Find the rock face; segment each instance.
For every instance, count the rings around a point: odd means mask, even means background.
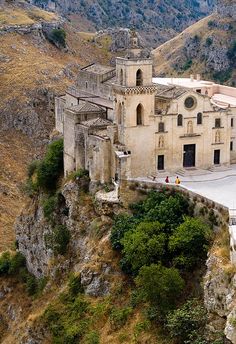
[[[209,338],[213,340],[219,335],[224,332],[227,339],[226,343],[231,343],[236,344],[236,328],[235,324],[236,314],[236,276],[233,271],[224,266],[221,258],[211,253],[207,261],[207,272],[204,283],[204,302],[209,314],[209,322],[208,326]]]
[[[63,189],[60,198],[60,206],[56,212],[56,219],[68,229],[71,237],[69,247],[69,252],[68,256],[55,256],[52,249],[48,243],[48,238],[52,233],[53,229],[52,226],[44,217],[42,206],[42,199],[35,199],[31,203],[23,212],[16,222],[16,237],[19,249],[26,258],[29,271],[39,278],[48,275],[54,277],[58,271],[64,272],[70,269],[81,273],[81,282],[86,294],[93,296],[103,296],[109,294],[110,288],[110,279],[112,275],[119,273],[106,254],[111,255],[111,250],[109,242],[109,232],[112,220],[107,216],[96,214],[90,196],[83,200],[79,185],[72,183],[67,183]]]
[[[236,17],[236,4],[234,0],[218,0],[217,5],[217,13],[222,17],[230,17],[234,19],[235,21]]]
[[[54,10],[63,15],[76,14],[81,15],[87,19],[98,30],[110,27],[133,27],[142,33],[149,45],[156,46],[166,41],[185,28],[200,18],[210,13],[213,9],[216,0],[186,0],[182,1],[176,0],[171,0],[151,1],[145,0],[141,2],[132,0],[122,1],[113,0],[105,1],[98,0],[94,1],[90,0],[86,1],[81,0],[77,1],[67,0],[53,2],[50,0],[33,0],[33,3],[45,9]]]

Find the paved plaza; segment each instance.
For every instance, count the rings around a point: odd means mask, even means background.
[[[206,172],[206,174],[201,175],[183,176],[179,176],[181,181],[181,186],[206,197],[227,207],[231,209],[236,209],[236,165],[232,165],[230,169],[226,171],[212,172]],[[174,183],[175,176],[170,176],[170,181]],[[165,178],[161,178],[162,179],[158,180],[164,183]]]

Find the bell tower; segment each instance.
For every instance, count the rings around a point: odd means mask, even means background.
[[[130,166],[129,177],[133,177],[143,175],[145,176],[153,170],[153,166],[147,166],[147,164],[142,162],[143,161],[142,156],[146,156],[151,154],[153,144],[155,140],[150,138],[150,127],[153,127],[154,116],[155,94],[156,88],[152,81],[152,76],[153,62],[151,58],[134,57],[132,58],[126,57],[128,58],[116,58],[116,83],[113,85],[113,89],[115,101],[114,121],[118,126],[118,140],[120,144],[124,146],[127,151],[130,152]]]

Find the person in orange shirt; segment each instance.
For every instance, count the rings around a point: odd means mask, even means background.
[[[180,184],[180,180],[178,176],[177,175],[175,182],[176,185],[179,185]]]

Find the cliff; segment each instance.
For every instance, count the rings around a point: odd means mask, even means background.
[[[14,241],[13,224],[25,200],[22,189],[27,172],[27,166],[30,161],[41,156],[45,145],[49,139],[49,135],[54,126],[54,95],[62,94],[69,84],[73,83],[80,65],[84,65],[95,60],[105,63],[112,57],[103,44],[97,45],[81,35],[68,23],[55,14],[44,11],[23,1],[8,2],[2,1],[0,11],[0,37],[1,41],[0,52],[0,79],[1,87],[0,110],[1,115],[0,122],[1,141],[0,150],[0,160],[1,164],[0,173],[0,235],[1,239],[0,250],[12,247]],[[47,39],[47,34],[58,28],[63,29],[66,34],[66,48],[59,48]]]
[[[61,15],[69,17],[72,21],[81,31],[105,29],[109,27],[133,27],[141,33],[149,46],[157,46],[173,37],[182,30],[204,16],[212,12],[215,2],[214,0],[199,0],[195,1],[189,0],[180,1],[172,0],[136,1],[132,0],[122,1],[110,0],[102,1],[98,0],[94,1],[73,1],[69,0],[59,1],[50,1],[34,0],[34,4],[43,8],[55,11]],[[80,21],[80,25],[76,24]]]
[[[234,84],[235,74],[235,27],[236,5],[234,1],[219,1],[217,8],[217,12],[203,19],[189,27],[180,34],[168,42],[162,45],[153,51],[155,66],[155,71],[157,75],[171,75],[176,76],[180,75],[187,76],[191,74],[198,73],[202,74],[205,79],[212,79],[222,83]]]

